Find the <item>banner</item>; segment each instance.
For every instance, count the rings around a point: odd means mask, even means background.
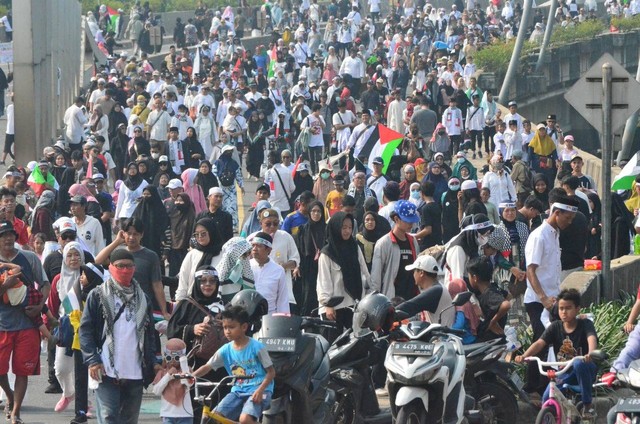
[[[13,63],[13,53],[12,42],[9,42],[5,43],[0,43],[0,63]]]

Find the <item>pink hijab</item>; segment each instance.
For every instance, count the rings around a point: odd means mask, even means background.
[[[84,185],[76,183],[72,185],[69,189],[69,196],[72,197],[76,195],[78,195],[82,196],[86,198],[88,202],[98,202],[96,198],[92,195],[88,188]]]
[[[197,169],[189,168],[182,172],[181,177],[183,184],[183,189],[185,193],[189,196],[193,203],[195,208],[196,215],[208,209],[204,197],[204,195],[200,186],[195,183],[195,178],[198,173]]]

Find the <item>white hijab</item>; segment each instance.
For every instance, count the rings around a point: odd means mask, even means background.
[[[84,264],[85,261],[84,256],[84,252],[79,242],[73,241],[66,244],[63,250],[63,258],[60,276],[57,286],[59,299],[62,303],[67,296],[73,289],[74,284],[79,281],[81,269],[80,268],[73,270],[67,264],[67,256],[70,251],[75,249],[80,255],[80,265]]]

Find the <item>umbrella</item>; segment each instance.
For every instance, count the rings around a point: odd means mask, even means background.
[[[636,176],[640,175],[640,164],[637,162],[640,151],[635,153],[629,161],[623,168],[619,174],[615,177],[611,187],[612,190],[628,190],[632,189],[635,182]]]

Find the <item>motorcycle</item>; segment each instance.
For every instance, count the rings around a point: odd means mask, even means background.
[[[617,372],[613,376],[612,373],[608,373],[610,377],[606,374],[602,376],[602,381],[607,383],[610,386],[614,384],[618,386],[627,387],[635,392],[633,395],[620,397],[618,401],[610,410],[607,417],[609,423],[615,422],[617,424],[635,424],[640,423],[640,396],[637,395],[640,390],[640,358],[631,362],[628,368]]]
[[[269,409],[263,412],[262,423],[268,424],[273,423],[283,424],[302,423],[328,424],[333,422],[331,407],[335,401],[335,392],[328,387],[330,374],[329,355],[329,342],[319,334],[311,333],[305,330],[318,330],[324,328],[335,328],[335,324],[318,318],[282,315],[265,315],[262,319],[262,325],[256,336],[265,346],[272,360],[276,373],[274,391]],[[335,306],[342,302],[342,297],[329,299],[328,306]]]
[[[477,407],[483,417],[483,422],[492,422],[496,419],[500,422],[515,422],[518,415],[518,398],[523,401],[529,403],[530,399],[522,389],[523,383],[517,373],[513,364],[504,362],[501,358],[507,347],[502,337],[482,342],[462,346],[467,360],[464,381],[464,390],[476,400]]]
[[[388,389],[392,413],[396,423],[416,423],[439,422],[460,424],[465,420],[472,423],[481,422],[483,418],[479,411],[475,410],[475,400],[467,394],[463,383],[465,375],[466,365],[465,351],[460,338],[462,331],[448,328],[439,324],[420,321],[412,321],[401,326],[400,331],[408,341],[396,341],[390,345],[384,362],[388,376]],[[469,291],[455,296],[450,307],[460,306],[468,302],[472,295]],[[403,304],[398,306],[398,316],[413,317],[417,311],[404,310]],[[411,306],[420,305],[419,298],[431,293],[426,292],[413,299]],[[442,287],[431,287],[430,291]]]

